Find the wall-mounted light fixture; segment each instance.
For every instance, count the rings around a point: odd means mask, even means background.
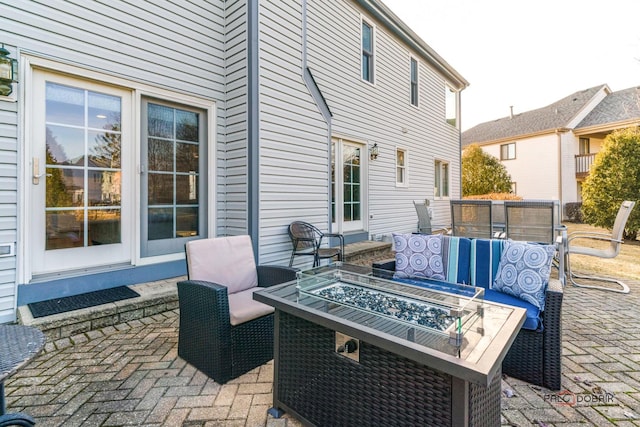
[[[11,94],[13,90],[12,83],[17,82],[17,60],[9,57],[10,52],[2,45],[0,52],[0,95],[7,96]]]
[[[378,156],[379,152],[377,143],[374,143],[373,146],[371,146],[369,150],[370,158],[372,160],[376,160]]]

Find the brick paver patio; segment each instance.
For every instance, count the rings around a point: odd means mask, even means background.
[[[177,357],[178,311],[173,310],[141,319],[47,343],[46,351],[5,382],[8,411],[23,411],[35,417],[39,426],[279,426],[300,426],[299,422],[288,416],[277,420],[266,414],[270,406],[273,370],[271,362],[225,385],[219,385]],[[503,426],[640,426],[640,281],[630,281],[631,293],[627,295],[567,287],[563,308],[563,392],[556,393],[510,378],[503,380],[502,420]]]

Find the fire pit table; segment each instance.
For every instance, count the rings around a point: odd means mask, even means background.
[[[494,426],[500,424],[501,363],[525,319],[525,309],[483,301],[483,289],[424,279],[424,287],[391,281],[388,272],[377,272],[369,268],[339,263],[298,273],[298,280],[255,292],[253,299],[275,307],[273,408],[269,411],[278,418],[286,410],[308,425],[325,426],[405,426],[426,425],[449,426]]]

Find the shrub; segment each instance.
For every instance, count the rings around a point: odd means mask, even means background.
[[[482,195],[495,192],[510,192],[511,188],[511,178],[507,171],[506,167],[495,157],[483,151],[481,147],[477,144],[471,144],[464,149],[462,156],[462,196]]]
[[[596,156],[589,175],[583,185],[583,195],[582,213],[585,222],[592,225],[612,229],[620,204],[625,200],[638,201],[640,197],[640,130],[635,128],[616,131],[608,135],[604,141],[603,148]],[[635,240],[640,229],[640,208],[634,208],[625,226],[625,238]]]
[[[582,223],[583,220],[582,215],[582,202],[571,202],[565,204],[564,211],[564,215],[565,219],[569,221],[578,223]]]

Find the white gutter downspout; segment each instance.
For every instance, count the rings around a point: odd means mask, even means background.
[[[563,171],[562,164],[562,141],[561,132],[556,128],[557,141],[558,159],[559,159],[558,166],[558,182],[559,186],[558,189],[558,193],[560,205],[560,221],[562,221],[564,216],[563,201],[563,188],[562,169]]]

